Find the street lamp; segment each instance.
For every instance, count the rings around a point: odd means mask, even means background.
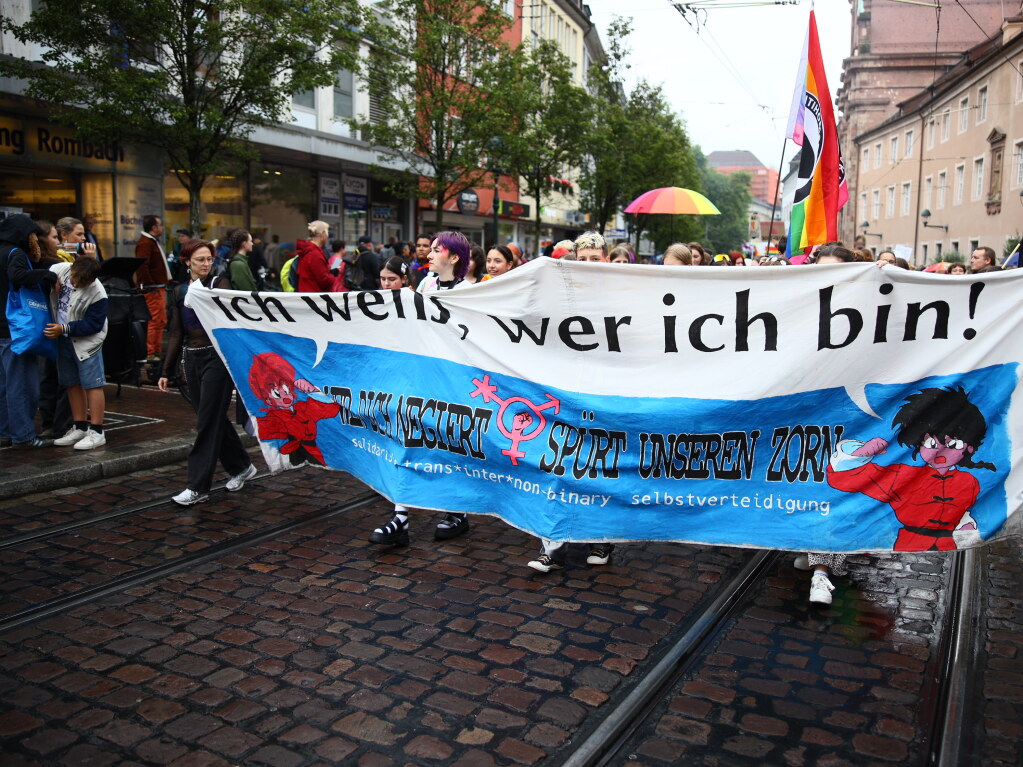
[[[883,239],[883,234],[879,233],[868,232],[869,224],[868,220],[861,223],[862,234],[865,236],[876,236]]]
[[[932,228],[941,229],[947,233],[949,229],[948,225],[936,225],[928,223],[931,213],[928,209],[924,209],[920,214],[924,228]]]
[[[490,138],[487,142],[488,158],[488,170],[492,174],[494,183],[493,200],[493,231],[492,244],[495,245],[499,244],[499,181],[500,170],[498,166],[498,157],[503,149],[503,141],[498,135]]]

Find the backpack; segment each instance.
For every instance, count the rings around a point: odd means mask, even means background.
[[[365,276],[363,269],[357,264],[361,253],[356,253],[351,258],[346,254],[344,261],[342,273],[344,286],[350,291],[359,291],[364,289],[362,286]]]
[[[284,263],[281,270],[281,279],[282,289],[286,292],[296,292],[298,285],[298,264],[299,256],[295,256]]]

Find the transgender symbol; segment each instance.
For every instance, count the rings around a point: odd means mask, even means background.
[[[533,439],[542,433],[546,425],[546,421],[543,411],[552,408],[555,415],[559,413],[560,401],[551,395],[546,393],[547,402],[537,405],[521,397],[500,398],[496,394],[497,386],[491,384],[489,375],[485,375],[482,381],[473,378],[473,384],[478,388],[470,395],[473,397],[482,396],[486,403],[495,402],[500,405],[497,422],[500,432],[511,441],[511,447],[501,452],[510,458],[512,464],[517,466],[519,458],[525,457],[525,453],[519,449],[519,444]],[[516,412],[511,417],[512,425],[510,429],[505,423],[506,413],[509,407],[515,404],[521,404],[530,412]],[[530,425],[534,427],[528,431]]]

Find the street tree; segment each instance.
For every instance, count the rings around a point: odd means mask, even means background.
[[[653,86],[641,80],[629,95],[627,106],[628,119],[625,134],[627,153],[622,171],[622,197],[619,204],[623,207],[640,195],[652,189],[675,186],[700,191],[702,186],[695,156],[682,120],[670,107],[660,86]],[[673,241],[693,236],[699,226],[692,216],[627,214],[627,220],[631,222],[637,249],[642,232],[649,230],[655,234],[654,243],[661,250]]]
[[[411,181],[395,178],[390,184],[395,190],[432,200],[436,207],[435,222],[438,229],[443,227],[444,207],[461,193],[487,180],[487,149],[509,138],[511,127],[507,119],[517,82],[500,80],[498,63],[513,53],[504,38],[513,22],[493,0],[384,0],[376,6],[379,15],[367,21],[367,35],[375,44],[362,69],[369,94],[370,113],[352,122],[365,139],[380,147],[382,162],[397,156],[420,175]]]
[[[628,20],[615,17],[607,32],[606,58],[591,69],[590,82],[600,106],[589,115],[588,150],[580,178],[580,208],[589,214],[594,228],[602,232],[615,215],[643,192],[666,186],[678,186],[700,191],[700,178],[692,148],[682,118],[671,109],[660,87],[642,80],[629,91],[625,85],[630,27]],[[690,217],[654,215],[628,216],[637,244],[644,231],[652,231],[657,244],[662,247],[670,240],[679,240],[700,230],[701,225]]]
[[[82,138],[102,142],[133,142],[156,147],[164,151],[168,164],[189,194],[191,227],[200,228],[202,184],[222,167],[252,155],[245,141],[255,127],[289,120],[292,94],[333,83],[340,70],[356,67],[361,13],[358,0],[216,0],[43,0],[25,24],[2,23],[21,41],[46,46],[42,66],[24,60],[7,60],[1,70],[27,82],[27,95],[50,103],[54,120],[72,125]]]
[[[506,118],[514,128],[500,149],[499,161],[505,171],[522,178],[524,195],[536,199],[534,222],[536,242],[540,242],[542,199],[555,188],[556,179],[581,162],[588,143],[587,128],[593,105],[590,95],[573,81],[571,64],[552,41],[545,40],[528,50],[521,49],[509,58],[500,79],[513,78],[519,85],[511,95],[513,110]]]
[[[721,174],[707,164],[705,157],[700,153],[697,158],[705,196],[712,200],[721,213],[717,216],[708,216],[702,219],[706,222],[706,232],[700,241],[708,251],[716,253],[726,253],[732,250],[739,249],[748,238],[749,226],[749,205],[751,200],[750,177],[747,173]]]
[[[624,167],[627,161],[627,134],[629,130],[629,117],[627,113],[624,77],[627,68],[627,40],[630,33],[630,25],[628,20],[615,16],[608,29],[605,48],[605,58],[591,65],[588,82],[597,106],[588,117],[588,151],[581,167],[579,183],[580,210],[589,214],[592,228],[602,233],[624,203]]]

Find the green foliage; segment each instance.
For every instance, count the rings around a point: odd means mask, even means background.
[[[943,262],[952,263],[964,263],[968,262],[966,256],[958,251],[949,251],[942,254],[940,258],[936,258],[933,263],[939,263]]]
[[[103,142],[116,141],[148,144],[164,151],[173,170],[190,195],[192,226],[198,226],[200,194],[204,180],[228,162],[246,153],[244,141],[255,127],[280,121],[289,115],[291,94],[332,83],[339,70],[356,66],[361,11],[357,0],[223,0],[213,5],[205,0],[44,0],[26,24],[8,28],[22,41],[52,46],[43,57],[44,68],[25,61],[7,60],[0,71],[26,79],[29,95],[54,105],[53,119],[73,125],[82,138]]]
[[[443,206],[463,191],[486,180],[485,157],[490,139],[508,137],[512,128],[508,116],[514,113],[516,82],[502,79],[511,49],[502,39],[513,21],[491,0],[385,0],[377,6],[380,16],[367,21],[367,34],[378,46],[364,64],[363,73],[369,92],[371,112],[368,118],[352,121],[364,138],[384,150],[380,161],[393,160],[395,155],[423,176],[411,182],[393,181],[391,189],[435,200],[437,228],[443,225]]]
[[[577,166],[581,162],[587,143],[586,117],[590,104],[590,98],[586,91],[573,83],[570,61],[559,52],[555,44],[549,41],[542,41],[537,47],[528,51],[520,50],[508,57],[499,78],[513,80],[518,86],[510,91],[512,112],[501,117],[514,129],[502,139],[498,160],[504,171],[521,177],[525,183],[523,190],[525,196],[536,198],[535,215],[535,235],[538,243],[540,235],[542,197],[554,189],[552,178],[563,175],[565,169]]]
[[[700,152],[697,157],[704,188],[704,193],[719,209],[721,215],[702,217],[706,224],[706,232],[700,241],[710,253],[727,253],[733,250],[740,250],[743,243],[748,239],[749,225],[749,217],[748,210],[752,195],[749,190],[750,176],[744,173],[726,175],[719,173],[707,165],[705,157]]]

